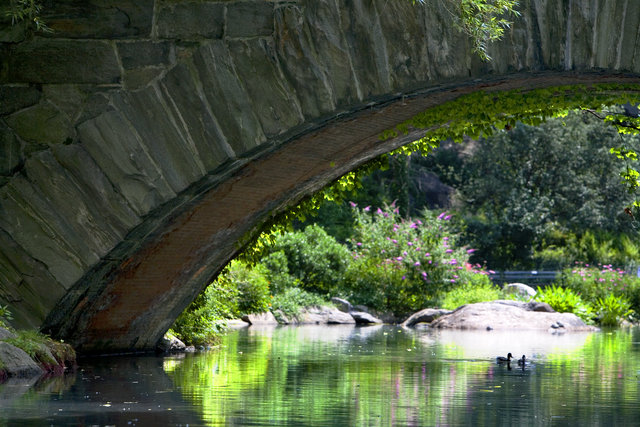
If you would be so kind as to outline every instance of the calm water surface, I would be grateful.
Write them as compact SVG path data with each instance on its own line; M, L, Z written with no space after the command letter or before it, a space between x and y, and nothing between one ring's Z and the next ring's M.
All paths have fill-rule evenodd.
M0 426L27 425L136 425L341 426L528 425L625 426L640 425L640 329L559 335L529 332L517 333L408 330L395 326L352 327L348 326L308 326L302 327L252 328L228 334L219 350L168 357L141 356L82 359L79 371L62 377L29 382L10 381L0 385ZM510 353L531 359L523 369L514 363L510 368L495 364L495 355Z

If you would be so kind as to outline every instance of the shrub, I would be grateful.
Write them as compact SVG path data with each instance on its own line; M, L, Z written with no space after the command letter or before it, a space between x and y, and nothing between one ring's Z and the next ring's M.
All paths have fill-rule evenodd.
M461 284L469 282L474 275L487 275L477 266L470 266L467 262L469 254L472 250L456 247L456 237L451 230L449 223L450 216L445 213L439 215L427 210L420 219L401 219L397 208L392 205L372 212L369 206L361 210L354 205L355 228L353 238L350 242L352 249L352 259L346 274L346 283L352 302L365 305L380 311L390 311L398 316L414 312L436 302L441 294Z
M7 322L11 320L12 320L12 315L10 311L6 305L4 306L0 305L0 327L6 327L8 326Z
M272 300L272 310L277 317L277 311L280 310L286 317L293 317L297 316L302 308L307 307L323 305L328 305L327 301L319 295L308 292L303 289L296 287L286 289L283 293L274 296Z
M479 283L469 282L451 290L444 294L439 305L441 307L449 310L453 310L463 305L500 299L502 295L500 289L494 285L487 279L488 281Z
M220 282L227 282L227 288L233 289L237 289L237 307L234 314L238 316L247 314L264 312L268 310L270 301L269 284L266 276L267 270L263 265L259 264L252 267L240 260L233 260L228 266L218 280Z
M282 291L281 287L290 285L294 283L303 288L310 291L323 294L336 294L339 284L343 282L349 256L349 250L326 233L322 228L316 225L309 225L302 231L287 233L277 238L270 253L283 251L287 262L286 269L292 279L284 276L277 276L286 270L272 267L272 263L278 260L271 257L264 261L269 268L269 280L277 282L278 292Z
M595 305L599 323L604 326L618 326L622 320L629 317L633 312L630 308L630 303L625 297L609 294L605 299L598 298Z
M630 304L630 308L636 312L640 312L640 278L633 275L628 274L623 270L619 268L615 268L611 265L597 266L592 266L588 264L576 263L574 268L564 270L556 283L569 288L580 294L584 300L595 304L598 299L605 300L610 294L619 297L624 297Z
M556 312L565 312L574 313L587 323L593 323L593 309L591 305L583 300L576 292L571 289L554 285L544 288L538 287L537 292L534 298L536 301L548 303Z
M216 280L205 289L177 319L172 327L171 332L188 345L197 345L217 342L226 325L225 319L233 318L237 312L238 289L230 282L223 280Z

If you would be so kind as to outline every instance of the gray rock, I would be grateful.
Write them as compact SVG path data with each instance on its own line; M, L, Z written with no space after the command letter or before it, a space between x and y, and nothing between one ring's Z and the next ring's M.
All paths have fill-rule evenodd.
M22 147L20 142L12 130L4 124L4 122L0 121L0 175L3 175L7 176L13 173L16 168L20 165L23 160L22 153Z
M443 315L451 313L451 310L441 309L427 308L415 313L405 320L401 325L405 327L410 327L415 325L419 323L430 323L439 317Z
M226 19L226 37L244 37L269 36L273 34L273 21L274 7L273 3L261 1L259 2L235 2L231 3L227 6Z
M185 40L197 40L203 38L209 38L218 39L222 37L224 25L224 3L202 2L182 2L180 3L168 3L157 12L156 25L156 31L158 36L162 38L175 38Z
M454 329L499 330L543 330L554 331L560 329L567 332L580 331L594 331L598 329L587 325L575 314L538 311L531 310L532 306L525 304L518 304L514 301L494 301L465 305L448 314L444 315L430 323L433 328Z
M120 57L123 67L127 70L135 68L158 65L167 65L171 62L172 54L172 46L167 42L144 41L121 42L117 44Z
M514 294L525 297L529 297L533 298L536 294L536 290L529 286L521 283L511 283L504 286L503 291L508 294Z
M231 319L226 322L226 325L228 329L232 329L232 330L245 328L249 326L250 326L250 324L240 319Z
M157 347L160 351L167 353L174 352L183 351L186 349L186 345L182 341L176 337L171 335L165 335L159 343Z
M360 311L351 311L349 314L352 316L356 324L379 324L383 323L383 321L369 313Z
M352 304L348 301L341 298L336 297L332 297L334 298L331 298L331 302L341 311L347 313L349 313L353 308Z
M25 351L5 342L0 342L0 360L2 363L6 372L9 376L24 377L38 376L43 374L44 371Z
M0 327L0 341L4 340L8 338L15 338L16 335L12 332L4 328Z
M18 44L14 47L8 59L8 80L12 82L25 83L84 83L107 84L118 83L120 79L120 68L115 50L109 41L87 40L53 40L36 38L30 41Z
M33 86L29 85L23 85L19 86L0 86L0 107L0 114L10 114L20 109L34 105L39 101L41 95L40 91Z
M265 312L263 313L251 314L243 316L242 320L252 325L261 325L278 324L277 320L271 312Z
M294 323L303 324L355 324L354 318L349 314L332 307L320 306L322 307L308 307L302 310Z

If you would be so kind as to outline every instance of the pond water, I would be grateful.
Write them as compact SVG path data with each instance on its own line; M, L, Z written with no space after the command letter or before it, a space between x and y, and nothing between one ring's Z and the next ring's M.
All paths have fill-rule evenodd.
M367 327L339 326L317 326L253 328L228 333L219 349L170 357L136 356L81 359L78 372L59 377L28 382L13 380L0 385L0 426L27 425L107 425L343 426L570 425L640 425L640 330L636 328L606 332L557 335L533 332L463 331L436 331L384 325ZM523 369L514 363L509 367L495 364L495 356L510 353L530 359Z

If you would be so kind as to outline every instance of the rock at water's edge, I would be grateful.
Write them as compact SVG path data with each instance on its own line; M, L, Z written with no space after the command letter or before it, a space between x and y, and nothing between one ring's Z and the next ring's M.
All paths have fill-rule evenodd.
M441 316L451 313L451 310L432 308L427 308L415 313L405 320L400 326L406 327L410 327L416 324L421 323L430 323Z
M0 359L8 376L19 377L28 377L41 375L45 372L25 351L6 342L0 342Z
M379 324L383 323L383 321L372 315L366 312L356 311L352 311L349 313L355 321L356 324Z
M561 313L542 311L536 311L547 307L536 304L522 303L514 301L507 301L499 300L497 301L487 302L465 305L446 315L440 317L431 323L432 328L454 329L501 330L546 330L555 333L581 331L597 331L595 327L587 325L577 316L571 313Z
M263 313L251 314L243 316L242 320L252 325L277 325L278 323L274 315L270 312L265 312Z

